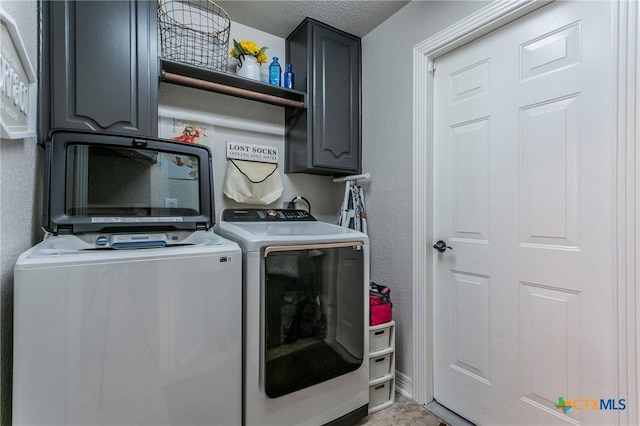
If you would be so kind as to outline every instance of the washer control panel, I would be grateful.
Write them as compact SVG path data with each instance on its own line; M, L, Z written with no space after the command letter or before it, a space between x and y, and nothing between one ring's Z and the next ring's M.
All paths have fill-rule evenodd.
M248 222L293 221L315 221L317 220L306 211L294 209L225 209L222 213L222 220L232 222Z

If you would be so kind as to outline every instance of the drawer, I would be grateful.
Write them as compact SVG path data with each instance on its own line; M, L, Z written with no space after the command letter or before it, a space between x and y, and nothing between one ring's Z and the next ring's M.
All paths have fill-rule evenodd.
M392 335L394 323L392 322L386 324L370 327L369 336L369 352L373 352L390 347L392 340Z
M369 356L369 381L385 376L392 374L392 362L394 354L393 349L389 348L388 350L377 353L373 356Z
M392 392L393 384L393 377L386 380L376 382L376 383L369 386L369 410L375 410L377 407L390 402L393 396Z

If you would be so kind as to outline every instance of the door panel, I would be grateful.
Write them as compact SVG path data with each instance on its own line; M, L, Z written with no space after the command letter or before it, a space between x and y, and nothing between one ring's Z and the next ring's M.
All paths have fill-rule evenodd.
M521 226L522 244L537 246L578 248L578 203L579 121L580 97L573 95L567 98L556 99L536 105L523 108L520 117L522 151L521 160L522 167L520 192L522 217Z
M440 403L477 424L615 424L612 410L557 409L558 400L625 398L614 394L613 344L610 331L614 327L612 307L613 281L612 246L613 83L612 42L605 35L611 34L612 2L554 2L438 59L435 64L434 93L434 238L448 243L452 250L434 254L434 396Z
M580 328L580 293L528 283L520 282L520 292L521 319L520 324L520 353L522 353L522 369L521 373L522 397L544 406L550 401L558 400L557 390L562 390L564 395L576 395L580 392L578 382L580 361L579 357L580 351L579 340L566 338Z
M489 384L491 379L490 368L489 309L489 291L490 281L489 277L457 271L451 271L451 288L454 293L453 297L452 322L455 327L454 335L456 336L454 352L456 356L452 367L482 382Z
M452 236L456 239L467 239L488 242L489 236L489 156L489 120L484 118L475 122L465 123L452 127L451 132L452 158L453 200Z

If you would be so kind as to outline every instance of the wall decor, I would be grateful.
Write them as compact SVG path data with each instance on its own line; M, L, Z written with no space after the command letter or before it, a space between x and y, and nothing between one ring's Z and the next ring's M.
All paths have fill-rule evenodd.
M158 131L159 137L176 141L194 144L203 144L213 150L213 140L214 126L204 116L177 109L161 107L159 110ZM164 165L169 179L174 179L191 180L198 179L197 170L197 163L194 163L190 157L177 155Z
M271 146L227 141L227 159L234 159L254 161L268 163L278 163L279 159L279 152L277 147Z
M267 205L274 202L282 196L283 186L278 167L279 155L277 147L255 144L227 141L227 169L223 191L227 197L243 204L250 204Z
M162 107L159 110L158 133L161 138L174 140L182 142L202 144L206 145L212 148L214 127L207 117L197 114L193 114L185 110Z
M31 137L35 137L37 108L37 82L35 73L29 59L16 22L0 7L0 117L1 137L8 139L21 139Z

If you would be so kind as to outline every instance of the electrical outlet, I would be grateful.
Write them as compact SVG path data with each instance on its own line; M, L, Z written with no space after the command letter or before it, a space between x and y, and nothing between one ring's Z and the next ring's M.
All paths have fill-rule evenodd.
M178 206L178 200L175 198L165 198L165 208L177 208Z

